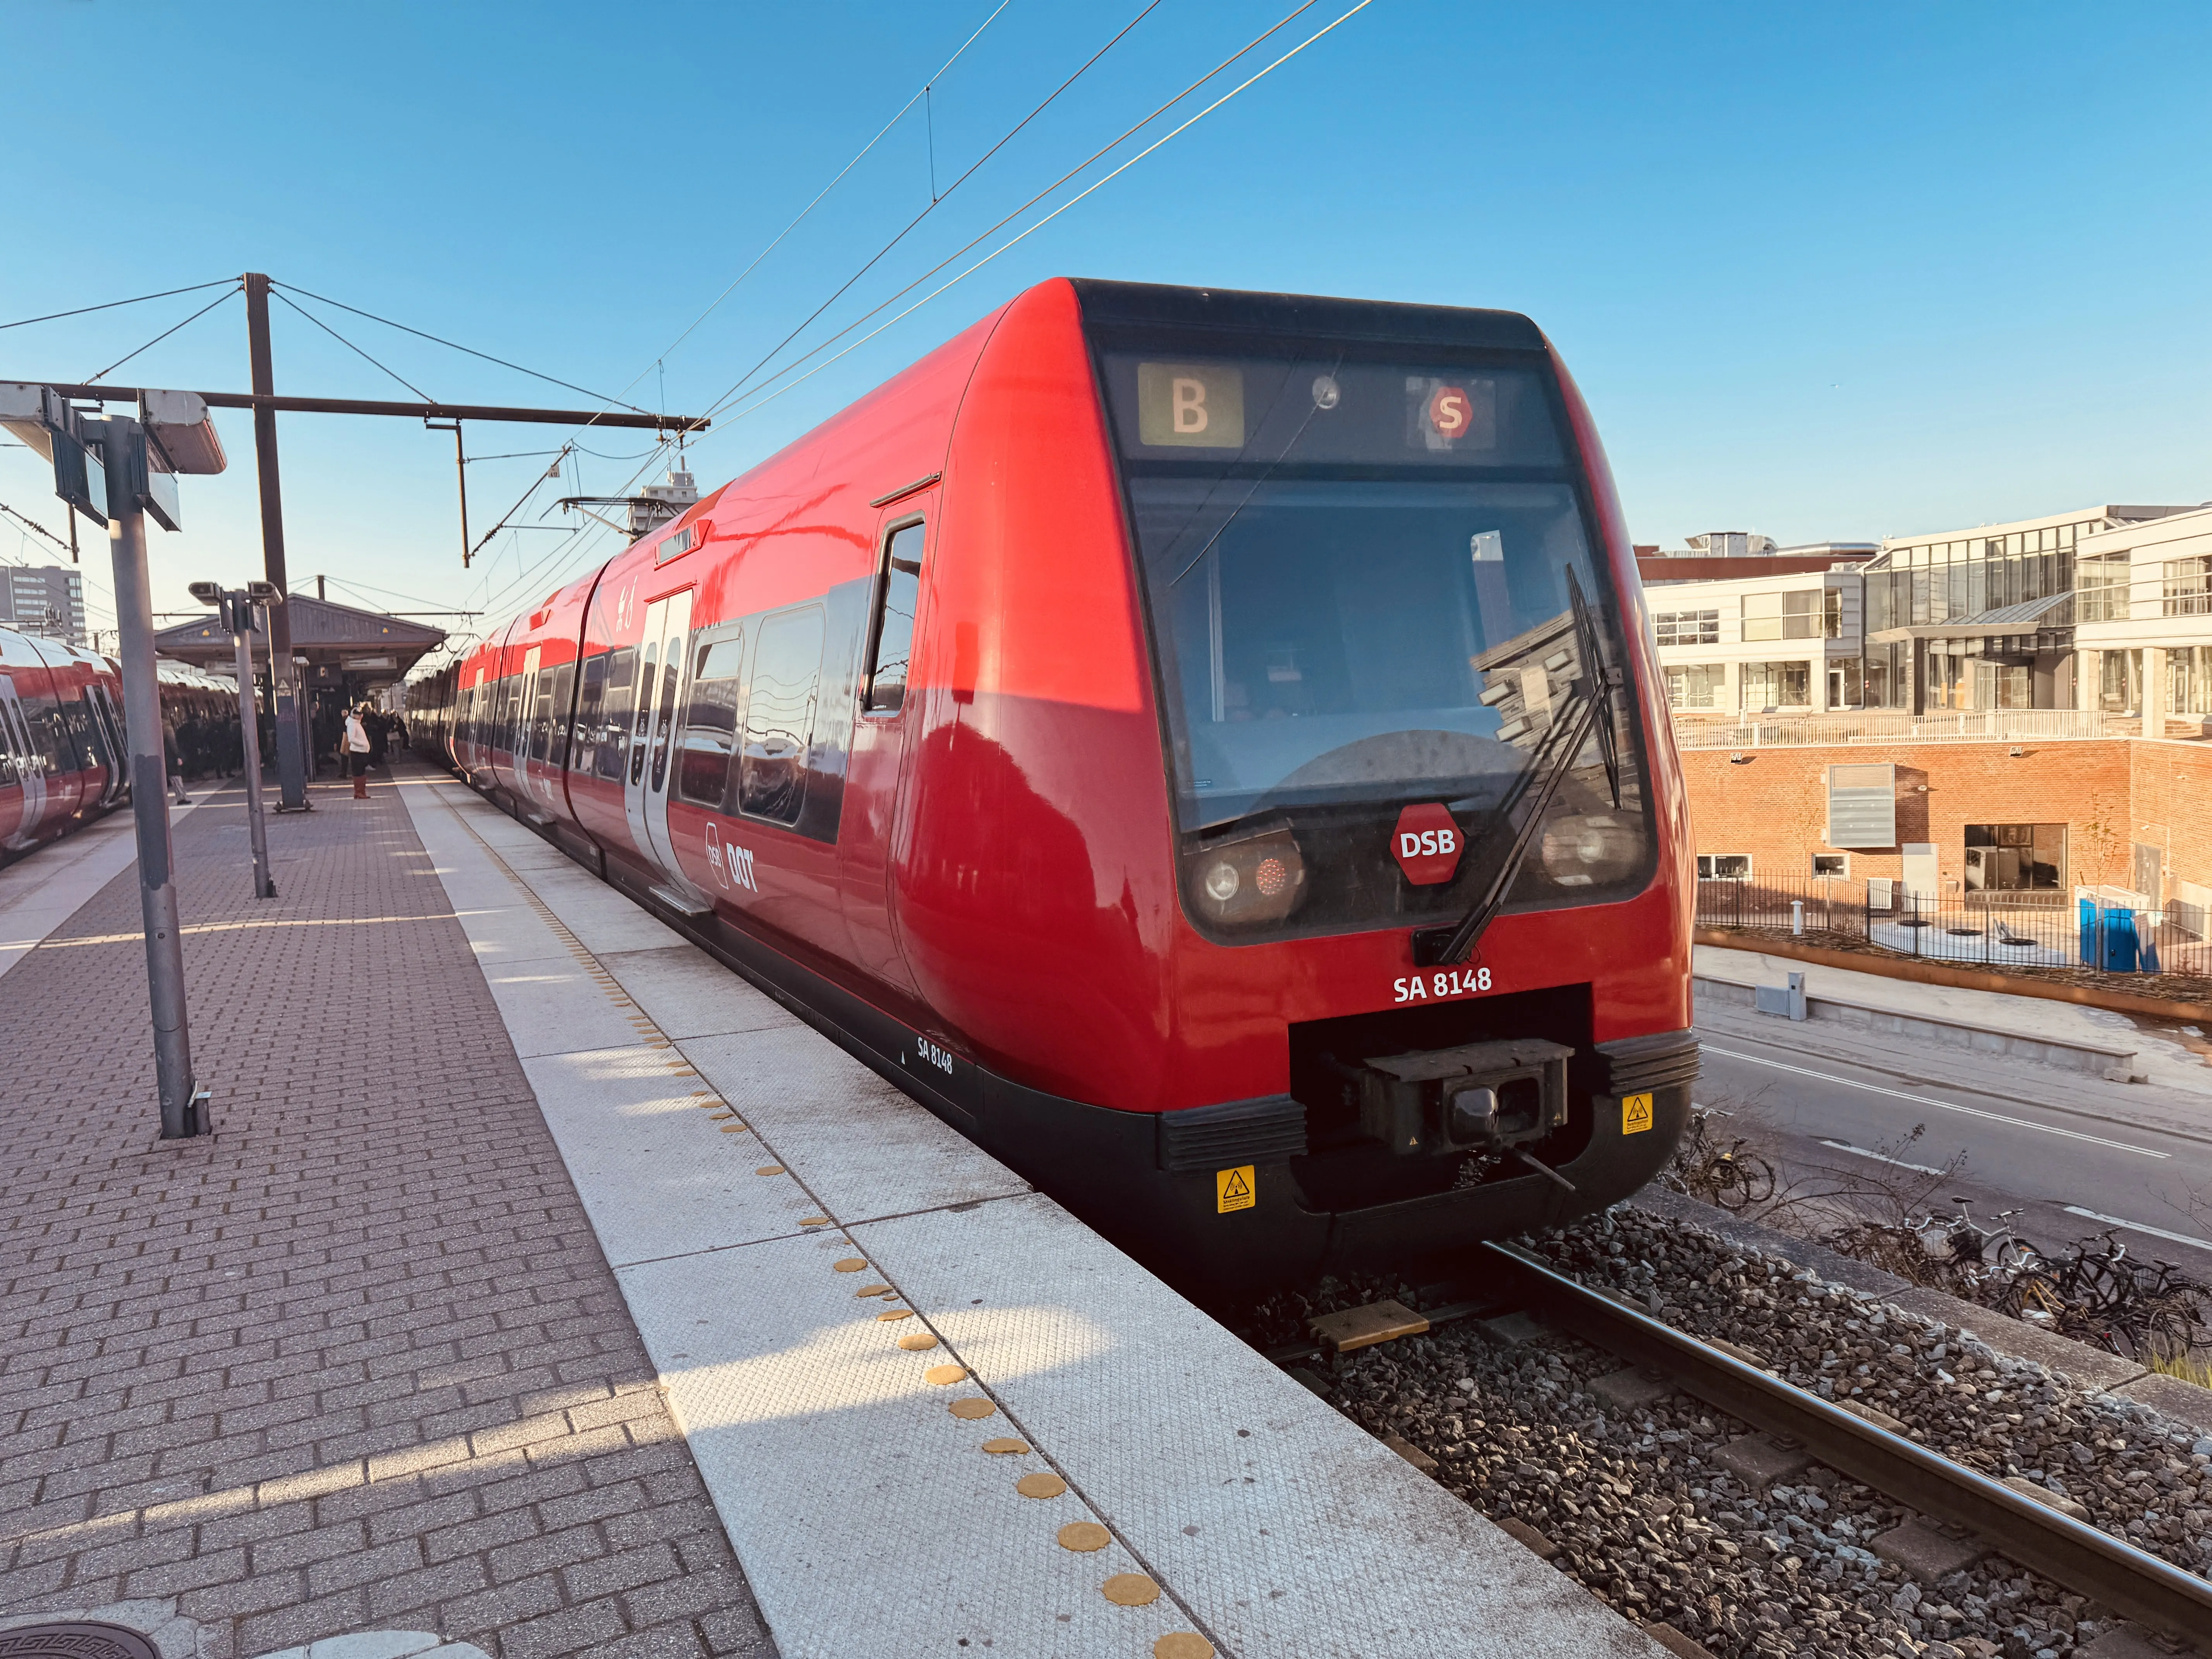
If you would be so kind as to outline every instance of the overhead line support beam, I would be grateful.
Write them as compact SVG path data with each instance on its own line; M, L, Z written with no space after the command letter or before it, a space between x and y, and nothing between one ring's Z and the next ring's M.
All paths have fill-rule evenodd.
M211 392L195 392L210 407L299 412L521 423L565 424L691 433L708 429L710 419L682 416L333 398ZM137 388L43 381L63 397L75 400L136 403L140 394Z

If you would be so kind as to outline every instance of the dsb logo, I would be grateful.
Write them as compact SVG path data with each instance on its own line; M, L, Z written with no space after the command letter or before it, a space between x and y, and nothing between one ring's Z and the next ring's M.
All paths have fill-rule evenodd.
M1417 885L1436 884L1449 881L1454 877L1464 848L1464 838L1447 808L1439 803L1425 803L1403 808L1392 837L1392 851L1409 882Z

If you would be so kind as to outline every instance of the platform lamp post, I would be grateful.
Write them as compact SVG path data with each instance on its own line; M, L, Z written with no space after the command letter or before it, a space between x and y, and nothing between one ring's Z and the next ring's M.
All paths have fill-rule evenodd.
M256 704L256 682L251 643L257 609L275 607L284 600L273 584L264 580L249 582L244 589L226 591L212 581L189 584L189 591L197 600L216 608L222 624L233 635L240 708L255 896L264 899L276 897L270 866L264 810L259 725ZM271 699L276 696L272 670Z
M112 556L120 666L154 1036L161 1139L180 1139L209 1133L208 1091L197 1085L191 1058L168 809L164 734L160 708L145 526L149 514L167 531L179 528L176 475L220 473L227 463L204 400L194 393L148 390L140 394L137 417L88 418L52 387L0 382L0 426L52 461L58 496L108 528Z

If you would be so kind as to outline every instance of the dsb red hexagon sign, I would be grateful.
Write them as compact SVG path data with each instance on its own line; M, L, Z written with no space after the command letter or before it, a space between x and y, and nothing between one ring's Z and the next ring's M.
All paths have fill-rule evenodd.
M1452 879L1464 849L1464 837L1447 808L1437 802L1405 806L1393 833L1392 851L1409 882L1418 885L1437 884Z

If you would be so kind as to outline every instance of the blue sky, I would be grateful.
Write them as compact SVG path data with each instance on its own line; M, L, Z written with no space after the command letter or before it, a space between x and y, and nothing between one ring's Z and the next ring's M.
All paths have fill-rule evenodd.
M2211 108L2201 94L2212 13L2203 6L1374 4L948 293L693 450L702 487L734 475L1029 283L1064 273L1523 309L1556 339L1596 410L1638 541L1751 527L1787 542L1905 533L2117 501L2212 497ZM21 0L0 13L15 143L1 179L0 322L255 270L592 389L689 413L709 405L930 200L932 150L942 188L1142 9L1012 2L838 188L672 352L668 347L990 13L992 0L935 5L190 7ZM606 546L531 529L459 568L451 439L404 422L288 416L281 426L291 572L400 609L520 609ZM1292 0L1165 0L803 336L801 350L910 282L1279 18ZM232 471L185 484L186 533L155 537L156 606L183 611L187 580L258 574L258 535L248 422L222 417ZM209 296L187 296L0 333L0 378L82 379L188 315ZM410 382L447 400L574 405L579 395L327 309L323 319ZM123 383L243 388L244 307L235 298L117 372ZM273 326L279 391L405 398L396 383L281 304ZM1042 213L1352 4L1327 0L1031 212ZM641 465L638 434L598 432L520 521L570 489L613 492ZM479 532L527 489L549 456L472 464L471 510ZM0 448L0 500L58 529L62 510L26 452ZM565 428L475 427L477 455L555 448ZM0 556L41 561L41 544L0 519ZM106 552L94 542L86 568L103 610Z

